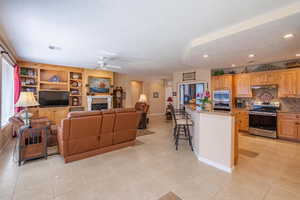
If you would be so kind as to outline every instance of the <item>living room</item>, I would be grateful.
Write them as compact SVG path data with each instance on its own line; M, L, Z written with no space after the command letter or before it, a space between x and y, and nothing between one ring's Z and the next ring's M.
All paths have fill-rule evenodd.
M3 0L0 7L0 78L1 111L0 154L0 200L32 199L58 200L69 199L104 199L187 200L199 199L222 200L236 199L279 200L299 200L300 178L300 27L300 5L298 0L261 1L256 0L240 2L235 0L223 2L216 0L174 2L170 1L88 1L33 1Z

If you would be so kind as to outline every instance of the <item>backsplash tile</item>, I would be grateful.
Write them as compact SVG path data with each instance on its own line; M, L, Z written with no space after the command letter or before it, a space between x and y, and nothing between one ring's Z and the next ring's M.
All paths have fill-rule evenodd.
M246 107L250 107L256 101L262 101L264 98L265 97L270 95L274 98L270 101L279 101L281 106L280 109L281 111L292 112L300 112L300 99L298 98L278 98L278 93L277 89L273 88L274 89L270 89L260 88L262 89L257 89L253 90L253 97L251 98L236 98L240 101L245 103Z

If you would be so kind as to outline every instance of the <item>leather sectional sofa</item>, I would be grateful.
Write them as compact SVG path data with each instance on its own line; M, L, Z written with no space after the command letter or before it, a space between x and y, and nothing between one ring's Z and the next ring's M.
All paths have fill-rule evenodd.
M62 120L61 125L58 130L58 135L59 153L63 156L66 163L103 153L124 147L134 145L136 137L137 129L141 113L132 108L125 109L115 109L104 111L87 111L89 112L82 111L69 113L66 119Z

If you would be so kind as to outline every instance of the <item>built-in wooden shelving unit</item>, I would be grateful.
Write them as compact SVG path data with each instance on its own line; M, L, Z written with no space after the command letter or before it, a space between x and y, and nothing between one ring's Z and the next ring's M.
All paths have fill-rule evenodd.
M37 69L33 67L25 67L25 66L20 68L21 89L21 91L23 91L33 92L37 100L38 100L38 93L39 89L38 80L38 69Z
M83 78L83 74L79 72L70 72L69 78L70 92L70 106L73 107L81 107L82 105L82 99L83 87L82 82Z

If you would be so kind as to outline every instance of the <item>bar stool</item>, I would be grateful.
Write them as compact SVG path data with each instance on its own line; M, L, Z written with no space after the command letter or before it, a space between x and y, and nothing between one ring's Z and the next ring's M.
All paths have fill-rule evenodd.
M173 118L175 125L173 134L175 141L176 150L178 150L179 139L180 140L188 140L192 151L193 151L192 140L192 138L190 132L189 127L193 126L193 122L189 117L188 113L185 112L178 115L177 116L174 108L172 104L170 107L170 108Z

